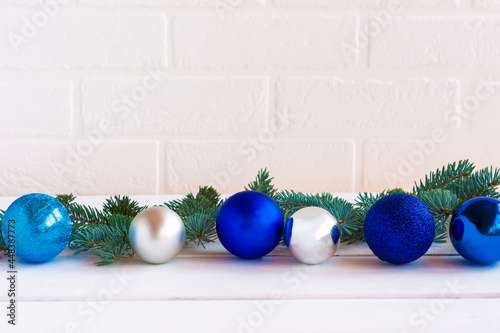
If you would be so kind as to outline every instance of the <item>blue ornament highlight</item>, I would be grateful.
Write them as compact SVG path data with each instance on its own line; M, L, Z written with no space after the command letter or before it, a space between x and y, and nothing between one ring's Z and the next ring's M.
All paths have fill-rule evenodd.
M379 259L395 264L405 264L416 260L425 254L432 244L434 238L435 230L434 220L430 211L424 203L415 197L410 195L397 193L389 195L380 199L371 207L366 216L364 223L364 233L367 244L373 252Z
M452 218L449 231L452 244L458 253L464 258L473 263L478 264L486 265L494 263L500 260L500 201L496 199L484 197L478 197L467 201L460 206L455 212Z
M275 201L271 198L263 193L252 191L245 191L235 194L227 199L221 207L216 220L216 228L218 237L222 244L230 253L241 258L248 259L258 258L266 255L272 251L279 243L283 234L284 224L284 219L281 210Z
M13 202L8 208L3 218L2 225L2 235L8 245L8 234L9 224L11 225L10 229L15 231L15 254L20 258L30 262L45 262L55 257L63 251L69 242L72 230L72 223L68 212L62 203L48 195L36 193L22 196Z
M293 218L289 218L289 219L286 223L284 228L284 240L287 247L289 247L292 234L293 224Z
M336 244L339 242L340 236L340 230L336 224L335 226L333 226L330 232L333 243Z

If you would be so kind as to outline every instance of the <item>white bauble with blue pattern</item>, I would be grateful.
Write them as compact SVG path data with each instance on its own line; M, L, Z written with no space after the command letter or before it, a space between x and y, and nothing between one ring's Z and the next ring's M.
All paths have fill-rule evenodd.
M330 258L336 251L340 242L340 232L337 219L326 210L318 207L307 207L299 210L293 214L287 222L285 228L285 242L290 252L295 258L303 263L310 264L316 264L321 263Z

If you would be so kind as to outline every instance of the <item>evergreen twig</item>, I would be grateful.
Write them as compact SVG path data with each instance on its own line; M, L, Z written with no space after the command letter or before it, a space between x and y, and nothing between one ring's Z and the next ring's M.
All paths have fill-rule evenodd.
M272 183L273 177L270 177L269 171L265 168L259 171L254 181L248 184L245 188L246 191L255 191L263 193L274 199L277 193L277 190Z
M108 215L118 215L127 216L132 218L136 216L140 212L146 208L146 206L140 206L139 203L133 200L127 196L122 197L119 195L115 195L115 196L108 198L103 205L103 212Z
M73 230L68 247L75 250L74 256L90 250L99 260L96 265L108 265L122 258L131 257L134 253L128 240L128 232L132 219L146 207L127 197L115 196L106 199L101 209L76 203L74 194L56 196L67 209L73 223ZM422 180L414 185L411 195L418 197L431 210L435 223L435 242L446 242L448 225L451 217L460 204L469 199L479 196L500 197L497 191L500 181L500 169L489 167L474 172L474 164L466 160L449 164L430 173ZM259 171L255 180L247 185L244 189L262 192L275 199L282 210L286 221L295 212L301 208L311 206L324 208L337 218L343 241L351 242L364 239L363 230L363 222L369 209L381 198L392 193L408 193L401 189L386 190L376 194L366 193L359 193L354 204L328 193L310 194L285 190L280 192L274 187L269 172L264 168ZM217 191L211 187L200 187L196 195L191 193L178 200L172 200L164 205L177 212L184 222L188 242L194 242L200 247L217 238L215 225L217 214L223 201ZM0 251L7 252L5 241L0 236ZM0 210L0 228L5 211Z
M435 172L431 172L425 176L425 179L420 181L418 185L416 181L413 189L413 193L420 193L425 192L436 189L450 189L454 183L469 176L473 171L476 166L467 159L458 162L450 163L448 165L436 170Z
M182 199L171 201L163 204L174 211L180 216L184 223L186 228L186 239L188 243L193 242L200 246L205 247L206 243L212 242L217 238L215 225L218 212L222 202L220 195L213 187L200 187L196 196L191 193Z
M102 210L85 205L78 204L74 202L75 197L72 194L68 195L60 195L56 196L67 208L73 223L73 229L68 248L75 250L74 255L76 255L91 250L97 258L102 260L96 263L99 266L110 264L119 259L132 256L133 252L128 239L128 232L131 222L135 215L145 208L127 196L116 196L106 199Z
M92 250L98 259L102 260L96 263L96 265L100 266L112 264L114 262L123 258L131 257L135 254L129 242L128 233L133 218L129 216L119 215L112 215L109 220L109 233L105 239L97 244Z
M460 201L456 195L450 191L446 190L437 189L418 194L417 196L430 210L433 216L435 224L435 232L434 241L439 243L446 242L447 232L450 218L454 212L460 205Z
M500 182L500 169L490 167L488 168L484 168L466 177L452 183L447 189L448 189L457 195L461 202L463 202L472 198L480 196L484 196L496 198L500 198L497 189Z

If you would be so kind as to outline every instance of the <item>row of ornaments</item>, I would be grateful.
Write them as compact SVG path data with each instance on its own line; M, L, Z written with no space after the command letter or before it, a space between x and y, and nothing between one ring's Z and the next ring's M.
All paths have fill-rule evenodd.
M284 226L282 212L274 200L261 192L243 191L232 196L221 206L216 223L217 234L222 245L233 255L247 259L261 258L276 248L283 236L288 249L295 258L306 264L318 264L332 257L339 245L341 236L338 221L326 210L316 207L303 208L294 213ZM377 201L367 213L364 223L364 236L369 247L379 259L395 264L405 264L416 260L426 253L433 241L435 227L431 212L418 198L405 194L392 194ZM22 196L9 206L3 218L2 235L8 247L20 258L30 262L43 262L54 258L66 248L71 237L72 223L66 208L56 199L48 195L35 193ZM466 202L455 212L450 225L450 238L457 252L466 259L477 264L490 264L500 260L500 201L492 198L479 197ZM129 239L132 247L141 259L152 264L164 263L174 258L184 247L186 234L183 220L173 211L165 207L155 206L142 211L134 218L129 229Z

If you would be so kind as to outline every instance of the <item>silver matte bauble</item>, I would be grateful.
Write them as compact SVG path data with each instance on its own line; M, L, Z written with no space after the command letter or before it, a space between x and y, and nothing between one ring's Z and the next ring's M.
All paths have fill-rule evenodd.
M336 251L340 242L340 230L338 227L338 222L334 216L324 209L317 207L307 207L299 210L293 214L287 222L285 228L285 242L290 252L295 258L303 263L310 264L317 264L323 262L331 257Z
M130 243L133 249L142 260L152 264L159 264L167 262L175 257L181 251L185 244L186 234L184 223L177 213L166 207L155 206L146 209L138 214L131 223L129 231L129 237Z

